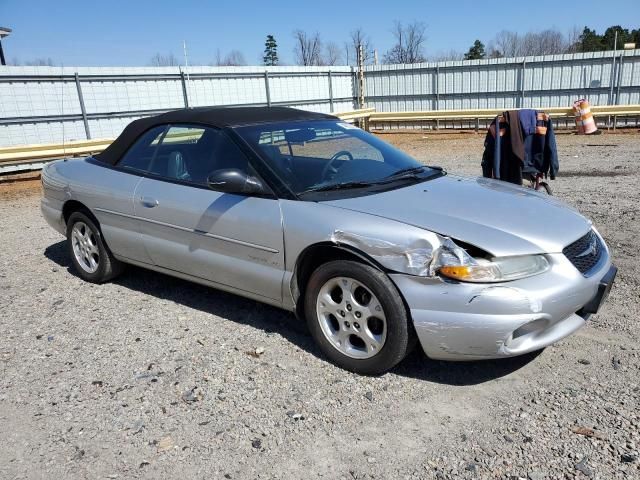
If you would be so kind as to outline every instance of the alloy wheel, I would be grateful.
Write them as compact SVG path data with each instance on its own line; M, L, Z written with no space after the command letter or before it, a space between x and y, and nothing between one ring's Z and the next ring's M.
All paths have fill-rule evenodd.
M82 269L89 273L95 273L99 266L100 256L97 241L93 232L86 223L79 221L73 225L71 238L73 250L75 258Z
M333 347L343 354L355 359L366 359L375 356L384 346L387 334L387 323L385 314L380 302L370 289L360 282L350 277L336 277L328 280L320 289L316 303L316 313L323 334Z

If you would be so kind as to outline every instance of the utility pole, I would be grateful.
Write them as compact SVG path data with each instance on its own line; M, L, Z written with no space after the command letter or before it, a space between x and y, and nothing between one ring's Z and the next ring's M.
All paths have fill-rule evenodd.
M610 90L608 102L611 106L613 103L614 88L615 74L616 59L617 49L617 36L618 32L616 29L614 37L614 46L612 58L611 74L610 81ZM610 124L610 115L608 118Z
M358 99L359 108L365 108L364 78L364 61L363 48L362 44L359 43L357 53L358 51L357 66L358 70L357 74L358 80L358 85L359 101Z
M0 27L0 65L5 66L6 62L4 52L2 46L2 38L4 38L8 36L12 31L10 28L2 27Z

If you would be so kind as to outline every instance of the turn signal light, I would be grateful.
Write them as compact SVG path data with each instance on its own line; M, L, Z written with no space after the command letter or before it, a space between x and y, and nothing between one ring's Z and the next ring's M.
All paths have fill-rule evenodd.
M471 275L471 266L444 266L439 269L439 272L443 275L452 278L462 280L468 279Z

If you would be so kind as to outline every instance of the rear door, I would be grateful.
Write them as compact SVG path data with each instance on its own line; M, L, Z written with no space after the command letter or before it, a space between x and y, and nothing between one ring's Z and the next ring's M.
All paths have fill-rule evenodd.
M223 131L207 127L172 125L167 131L147 176L141 180L136 190L134 204L135 216L140 219L143 242L153 262L161 267L215 282L222 288L237 290L255 298L280 302L282 297L281 285L284 269L282 222L278 199L221 193L211 190L206 186L206 179L213 170L224 168L238 168L255 174L245 155Z

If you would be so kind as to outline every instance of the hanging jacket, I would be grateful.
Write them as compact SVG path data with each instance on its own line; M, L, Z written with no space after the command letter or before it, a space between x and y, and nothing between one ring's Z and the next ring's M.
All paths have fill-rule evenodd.
M518 114L524 137L534 134L535 132L537 120L537 111L530 109L522 109L518 111Z
M495 178L520 185L522 184L522 168L525 156L524 140L516 111L504 112L493 121L485 138L485 148L482 161L483 177Z
M559 168L556 143L551 120L545 112L535 112L535 131L525 136L525 132L531 132L531 111L524 110L505 111L493 121L485 138L485 148L482 161L483 176L502 180L521 185L523 174L534 174L541 173L554 179ZM499 126L499 135L496 136L496 120ZM523 117L518 116L521 111Z
M559 165L556 141L551 118L544 112L536 112L536 125L534 134L525 137L524 145L525 147L525 157L523 167L523 173L530 173L532 174L541 173L549 177L554 180L559 169Z

